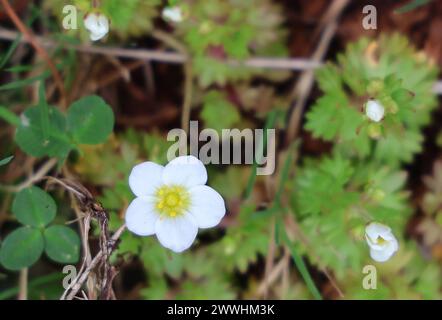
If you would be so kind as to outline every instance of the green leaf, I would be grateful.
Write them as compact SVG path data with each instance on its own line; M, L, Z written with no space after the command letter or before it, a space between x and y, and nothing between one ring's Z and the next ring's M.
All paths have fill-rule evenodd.
M0 166L3 166L8 164L14 157L15 156L10 156L5 158L1 160L0 161Z
M11 112L8 108L1 106L0 107L0 118L12 125L17 126L20 124L20 120L15 113Z
M37 65L16 65L6 69L4 70L11 73L15 73L28 72L32 70L37 66L40 64L35 64Z
M392 93L392 97L398 104L402 104L410 102L413 99L414 95L411 91L401 88L396 90Z
M56 225L50 227L46 229L44 233L45 245L45 251L49 258L57 262L64 263L74 263L78 261L79 257L80 245L80 241L79 237L75 231L68 227L60 225Z
M44 140L47 140L49 135L50 126L49 111L49 107L46 101L46 99L45 92L46 92L44 83L43 80L40 84L39 89L39 99L38 106L40 110L41 114L41 122L42 126L41 126Z
M50 195L41 189L33 185L32 187L24 189L17 194L13 203L12 210L18 221L25 225L36 227L44 227L54 219L57 210L56 203Z
M0 69L2 69L6 64L20 43L22 36L22 34L20 33L13 42L5 54L0 61Z
M61 158L66 157L69 152L73 147L66 132L66 120L64 115L58 110L52 107L48 107L47 109L36 106L28 109L24 112L17 130L15 139L20 148L27 153L36 157L49 156ZM46 111L49 117L49 125L47 122Z
M50 73L51 72L47 71L37 76L16 81L8 83L4 85L0 86L0 91L17 89L20 88L27 86L37 81L47 79L50 75Z
M83 144L99 144L105 142L107 138L113 130L114 122L114 115L112 110L103 99L97 96L87 96L73 103L69 108L67 117L68 129L72 134L76 142Z
M44 247L44 241L40 230L28 227L21 227L16 230L7 236L0 250L0 263L6 268L10 270L19 270L33 265L40 257Z

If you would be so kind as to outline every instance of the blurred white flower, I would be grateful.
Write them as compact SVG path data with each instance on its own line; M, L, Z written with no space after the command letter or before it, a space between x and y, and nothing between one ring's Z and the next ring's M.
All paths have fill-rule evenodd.
M216 226L226 213L224 201L220 194L210 187L205 185L207 178L207 172L202 162L193 156L181 156L171 161L164 167L152 162L144 162L135 166L132 170L129 177L129 185L132 191L137 197L131 203L127 209L125 218L127 227L131 232L141 236L147 236L155 234L161 244L175 252L181 252L189 248L196 237L198 228L208 228Z
M109 31L109 20L105 15L98 13L89 13L85 16L84 21L84 25L86 28L90 33L90 40L95 41L99 40L105 36Z
M181 9L177 6L173 7L167 7L163 9L162 14L163 18L177 23L183 21L183 14Z
M374 122L378 122L382 120L384 116L385 110L381 103L380 102L376 100L370 100L372 99L368 100L365 107L366 109L365 111L368 118Z
M370 248L370 255L373 260L380 262L384 262L390 259L393 255L399 248L397 239L395 237L391 232L391 228L387 226L377 222L373 222L366 226L365 233L365 237L368 244Z

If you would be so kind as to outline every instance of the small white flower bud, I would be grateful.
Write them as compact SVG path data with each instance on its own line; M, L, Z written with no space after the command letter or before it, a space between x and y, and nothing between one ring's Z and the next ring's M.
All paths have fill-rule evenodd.
M90 40L95 41L99 40L105 36L109 31L109 20L105 15L98 13L90 13L85 16L84 21L84 25L86 28L90 33Z
M370 248L370 255L373 260L380 262L384 262L390 259L399 248L398 241L392 233L391 228L387 226L377 222L373 222L366 226L365 233L365 237L368 244Z
M167 20L169 20L176 23L183 21L183 14L180 8L181 7L176 6L174 7L167 7L163 9L162 13L162 17Z
M375 100L368 100L366 104L365 109L366 114L369 119L375 122L378 122L382 120L384 116L385 110L381 103L379 101Z

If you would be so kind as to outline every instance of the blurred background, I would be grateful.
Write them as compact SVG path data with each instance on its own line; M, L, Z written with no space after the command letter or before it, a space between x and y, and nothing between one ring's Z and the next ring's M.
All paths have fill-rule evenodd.
M1 0L0 9L0 160L13 156L0 167L0 242L21 226L12 205L19 192L34 185L46 190L56 203L55 224L66 225L77 234L67 251L76 257L70 261L44 254L26 268L11 270L0 263L0 299L58 299L63 292L64 265L81 266L84 249L81 209L67 190L42 178L48 175L72 181L87 189L108 214L111 233L123 223L125 211L133 196L126 181L132 167L143 160L165 164L168 147L167 134L173 128L185 128L189 120L199 120L200 129L249 128L276 128L276 172L269 176L256 176L256 165L208 165L209 184L225 198L227 214L218 227L201 232L191 249L178 255L162 247L154 237L137 237L125 231L110 259L115 272L113 279L114 299L441 299L442 290L442 119L440 69L442 62L442 1L252 0L99 0ZM114 131L100 144L80 143L66 155L33 152L18 137L20 114L46 97L47 103L64 113L74 100L97 94L111 107L115 117ZM358 113L362 127L353 128L353 120L320 105L333 105L342 94L357 111L370 96L370 81L381 79L388 90L387 76L393 74L414 97L413 113L391 122L391 127L400 122L404 131L392 133L399 143L377 150L375 145L394 131L386 121L383 128L364 126L363 110ZM364 226L372 219L387 223L399 240L400 250L387 264L372 261L364 236ZM109 31L99 41L92 41L82 19L95 11L109 19ZM100 223L92 221L88 244L93 256L100 248ZM377 288L366 290L363 285L365 265L376 265ZM100 277L99 271L85 284L83 297L96 298L94 279ZM345 133L335 133L348 126L357 145L346 144ZM367 80L360 91L350 78ZM329 73L318 71L329 62Z

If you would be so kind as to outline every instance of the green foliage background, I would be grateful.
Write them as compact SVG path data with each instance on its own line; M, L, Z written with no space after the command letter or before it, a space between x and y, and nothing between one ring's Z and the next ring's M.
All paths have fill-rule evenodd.
M242 299L267 297L285 299L339 298L338 294L329 292L332 279L346 299L440 299L442 278L440 258L431 250L442 243L442 165L437 161L433 173L424 178L425 189L418 204L411 193L407 167L423 149L425 127L429 125L438 102L431 89L437 78L438 69L423 53L416 50L403 35L384 34L377 39L363 38L349 45L316 72L315 77L321 93L305 114L304 135L326 144L328 149L315 156L301 154L305 141L299 139L286 148L278 143L279 162L273 180L274 192L268 192L266 178L257 177L253 166L208 166L209 184L223 196L229 210L220 227L202 231L191 249L181 254L175 254L162 247L154 237L137 237L125 231L110 261L121 268L123 275L131 266L142 272L134 296L146 299ZM49 30L61 39L70 43L88 43L88 35L82 24L83 16L92 9L109 16L112 30L103 45L135 44L138 38L150 36L162 46L178 50L192 59L185 66L190 70L193 93L191 101L192 116L201 120L206 128L258 128L266 125L284 134L291 100L276 89L291 75L286 73L242 67L241 62L253 56L283 57L288 54L285 18L282 7L271 0L189 0L164 2L155 0L102 1L99 8L92 8L90 1L76 0L72 3L79 8L79 30L61 31L59 26L63 18L61 1L44 0L42 9L53 14L45 23ZM110 106L98 95L85 95L71 102L66 110L47 101L44 83L50 75L37 64L8 66L9 57L19 44L17 40L0 57L0 67L17 80L0 86L0 118L16 129L13 139L2 144L0 170L6 170L15 160L10 154L22 154L39 159L56 158L58 162L57 172L72 171L94 194L110 215L110 228L113 232L123 223L125 210L133 197L127 182L131 168L137 163L148 160L165 165L167 151L171 143L166 140L167 130L154 126L145 131L126 126L115 127L115 110L124 106ZM43 190L36 186L28 186L16 192L0 189L0 199L10 207L14 230L1 235L0 262L7 272L45 265L47 256L58 272L41 275L28 282L31 294L57 297L61 292L59 270L63 264L78 263L80 256L80 240L74 227L61 225L73 219L69 196L60 192ZM365 224L376 221L389 225L400 242L400 251L386 263L376 263L370 258L364 236ZM68 75L82 64L74 50L64 54L58 48L53 55L69 89L75 80ZM286 264L286 270L282 278L265 288L266 265L269 259ZM380 101L386 110L384 119L377 124L365 116L365 104L369 98ZM378 290L364 290L361 285L363 277L362 268L370 264L378 267ZM183 22L164 21L160 14L164 6L179 6L183 14ZM423 238L410 237L406 229L417 212L424 216L417 227ZM34 106L26 97L27 86L39 88L38 102ZM17 293L13 286L0 296L7 299ZM18 115L12 107L16 104L25 104L26 108ZM25 79L19 79L29 70L40 71ZM294 234L287 231L286 226L293 226ZM95 225L93 237L99 234Z

